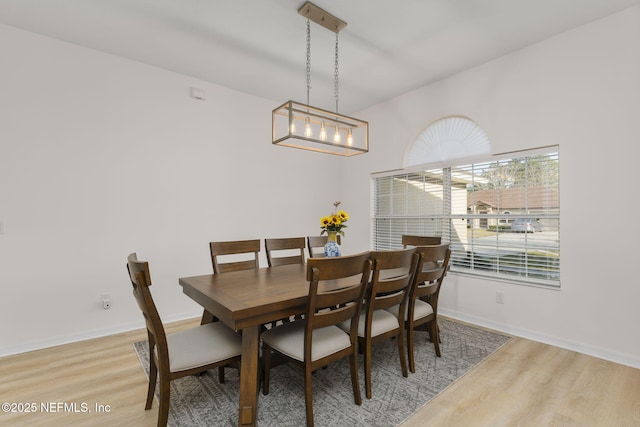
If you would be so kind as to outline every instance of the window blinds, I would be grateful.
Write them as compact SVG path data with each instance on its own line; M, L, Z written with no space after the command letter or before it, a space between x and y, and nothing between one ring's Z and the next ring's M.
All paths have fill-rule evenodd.
M401 248L401 234L441 236L444 243L450 243L452 251L451 268L456 272L559 287L560 257L559 155L556 149L551 152L527 154L496 160L377 176L372 179L372 240L374 250Z

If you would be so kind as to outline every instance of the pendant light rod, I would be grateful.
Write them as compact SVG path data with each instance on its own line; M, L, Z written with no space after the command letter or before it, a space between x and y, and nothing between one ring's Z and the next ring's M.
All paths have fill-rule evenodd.
M306 72L307 94L307 104L310 104L310 100L311 78L311 62L310 54L311 44L310 36L311 38L310 24L310 20L311 19L307 18L307 27L306 32L307 30L306 47Z
M347 23L324 10L312 3L308 1L297 10L299 14L324 27L333 32L337 33L347 26Z

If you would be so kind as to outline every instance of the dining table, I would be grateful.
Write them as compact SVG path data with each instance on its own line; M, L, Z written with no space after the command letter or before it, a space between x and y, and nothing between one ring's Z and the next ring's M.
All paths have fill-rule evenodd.
M242 344L240 370L239 426L257 426L257 410L259 375L259 346L261 326L306 312L309 289L309 279L307 275L307 264L304 263L187 277L178 278L184 293L228 326L242 334ZM353 285L353 279L340 279L322 282L322 289L326 291ZM389 269L381 273L387 279L404 273L406 269Z
M242 337L242 348L240 368L240 386L238 426L255 426L257 422L257 408L259 379L259 345L261 325L299 314L304 313L307 303L309 288L306 263L288 265L179 278L179 283L182 287L184 293L234 330L241 331Z

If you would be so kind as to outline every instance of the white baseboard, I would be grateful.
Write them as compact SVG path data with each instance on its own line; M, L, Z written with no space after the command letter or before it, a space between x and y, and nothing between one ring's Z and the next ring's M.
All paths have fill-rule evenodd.
M616 363L635 368L640 369L640 356L611 351L605 348L587 345L577 342L566 340L524 329L514 328L506 324L489 321L485 319L467 315L463 313L447 310L443 308L439 308L438 314L455 319L519 337L573 351Z
M0 357L8 356L42 349L102 337L135 330L145 328L144 321L141 316L140 321L124 324L108 328L88 331L78 334L74 334L57 336L35 342L26 343L16 346L0 347ZM162 317L163 323L169 323L203 316L201 310L197 312L182 313L178 315Z
M526 329L514 328L506 324L489 321L485 319L461 313L440 308L439 313L445 316L512 335L551 345L602 359L634 368L640 369L640 357L633 355L610 351L604 348L586 345L582 343L561 339L552 336L540 334ZM79 334L53 337L49 339L10 347L0 347L0 357L8 356L51 347L82 341L144 328L144 323L142 319L138 322L120 325L116 327L90 331ZM162 319L167 323L190 319L201 316L201 312L197 311L172 316Z

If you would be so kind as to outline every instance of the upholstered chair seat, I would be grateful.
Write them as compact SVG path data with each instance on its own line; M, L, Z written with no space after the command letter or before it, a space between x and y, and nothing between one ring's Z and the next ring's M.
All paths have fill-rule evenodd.
M172 372L185 370L194 368L234 357L241 353L241 336L221 322L215 322L198 327L167 335L167 343L169 351L169 367Z
M413 317L414 321L424 318L433 314L433 307L428 303L417 298L414 303L414 315ZM387 311L394 315L396 317L398 316L400 307L398 304L387 309ZM404 320L408 320L407 319L409 307L407 304L405 311Z
M273 348L277 348L282 353L289 357L302 362L304 361L304 334L306 325L304 321L300 321L285 324L279 327L268 330L262 334L263 342ZM329 326L314 330L312 340L312 347L311 360L317 360L350 347L351 343L348 333L335 326Z
M375 337L398 328L397 314L393 314L384 310L377 310L372 312L371 335ZM358 337L365 338L366 311L361 311L358 326ZM348 331L350 327L350 321L340 323L339 327L345 331Z

